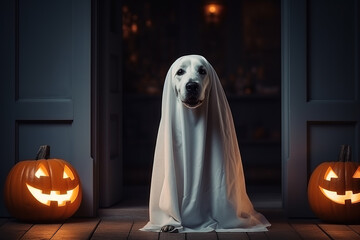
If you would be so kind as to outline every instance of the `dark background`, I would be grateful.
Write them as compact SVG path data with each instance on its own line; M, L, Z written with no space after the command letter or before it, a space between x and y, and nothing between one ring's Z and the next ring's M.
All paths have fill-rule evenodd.
M111 14L118 16L122 15L123 65L123 146L124 186L147 186L150 182L153 157L160 115L162 86L168 69L178 57L188 54L199 54L204 56L214 67L222 83L232 110L241 153L247 185L275 186L280 193L281 183L281 146L280 142L281 116L280 96L281 68L280 1L276 0L204 1L134 1L126 0L121 7L121 13L115 11ZM206 7L210 4L216 4L220 12L213 14L207 14Z

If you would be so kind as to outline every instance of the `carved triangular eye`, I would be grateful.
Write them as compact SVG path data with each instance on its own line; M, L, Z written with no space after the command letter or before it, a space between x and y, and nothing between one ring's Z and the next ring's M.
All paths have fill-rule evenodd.
M63 178L65 179L66 178L71 178L69 179L74 180L75 177L74 176L71 170L68 166L65 165L64 168Z
M353 178L360 178L360 168L359 166L353 176Z
M331 167L329 167L326 172L324 178L325 180L330 181L332 177L333 178L338 178L338 177Z
M39 178L42 176L49 176L49 174L45 166L44 165L40 164L38 169L35 174L36 177Z

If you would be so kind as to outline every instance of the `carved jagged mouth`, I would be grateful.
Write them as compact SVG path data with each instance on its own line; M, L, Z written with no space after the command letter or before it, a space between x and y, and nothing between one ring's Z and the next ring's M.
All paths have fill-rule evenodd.
M346 201L350 201L352 204L360 202L360 193L358 193L354 194L353 191L345 191L345 193L344 195L340 195L335 191L330 191L323 188L319 186L320 189L323 194L329 199L339 204L340 204L344 205Z
M68 202L74 202L78 195L79 191L79 185L72 189L67 191L65 194L60 194L60 191L50 191L50 194L46 194L42 193L42 190L33 187L28 184L26 184L28 189L34 198L38 201L45 205L50 206L51 201L59 203L58 204L58 206L65 206L67 201Z

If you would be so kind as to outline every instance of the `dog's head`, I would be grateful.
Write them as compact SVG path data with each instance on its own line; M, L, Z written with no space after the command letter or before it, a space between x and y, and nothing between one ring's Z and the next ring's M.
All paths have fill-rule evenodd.
M206 91L209 85L209 72L208 65L206 61L203 57L195 55L188 55L190 56L185 56L177 60L172 69L172 83L177 97L186 107L191 108L195 108L201 105L205 99L206 95Z

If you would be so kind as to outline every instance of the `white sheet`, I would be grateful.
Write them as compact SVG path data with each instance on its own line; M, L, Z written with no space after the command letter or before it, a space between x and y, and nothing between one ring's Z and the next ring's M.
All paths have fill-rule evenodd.
M206 99L200 107L193 109L188 108L178 101L171 83L172 70L177 68L181 58L177 59L170 68L165 79L162 100L162 112L155 152L151 184L149 208L150 221L140 230L147 231L159 231L163 225L173 225L181 232L203 232L214 231L221 232L225 231L242 232L267 231L270 224L263 215L255 211L247 195L245 185L242 163L231 112L224 92L216 72L206 59L198 55L191 55L186 57L199 58L204 63L210 78L210 86Z

